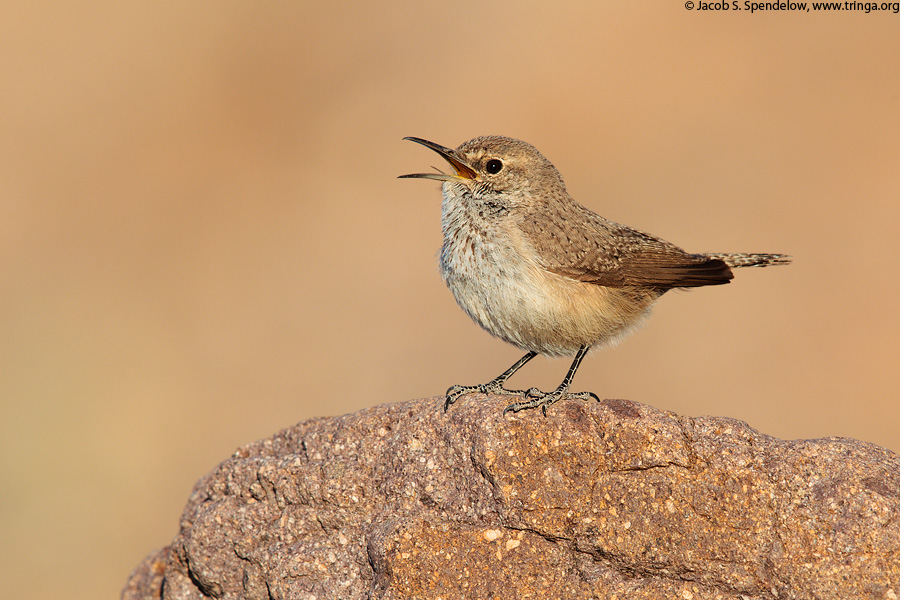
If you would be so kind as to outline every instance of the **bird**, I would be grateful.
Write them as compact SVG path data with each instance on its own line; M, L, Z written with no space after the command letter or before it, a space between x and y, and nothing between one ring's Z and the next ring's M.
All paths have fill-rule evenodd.
M690 253L660 238L604 218L572 199L557 168L531 144L504 136L482 136L466 141L454 149L417 137L403 138L433 150L448 162L453 172L416 173L399 176L442 182L440 273L459 306L484 330L526 352L515 364L491 381L476 385L454 385L447 389L444 402L445 411L461 397L472 393L507 394L521 398L505 407L504 414L539 407L546 416L548 407L564 398L600 400L594 392L569 392L574 376L589 349L613 346L644 323L654 303L669 290L728 284L735 268L790 264L792 257L784 254L738 253ZM537 355L575 357L561 384L553 391L506 389L506 380Z

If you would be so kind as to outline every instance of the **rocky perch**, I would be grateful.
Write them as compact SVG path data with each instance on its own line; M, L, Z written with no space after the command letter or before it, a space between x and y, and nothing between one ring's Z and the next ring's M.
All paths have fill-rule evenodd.
M509 397L469 395L444 414L442 398L379 406L341 417L311 419L241 449L197 483L182 517L180 532L169 546L150 555L133 571L122 599L352 599L389 598L742 599L896 599L900 593L900 457L888 450L848 438L786 441L763 435L738 420L712 417L688 418L625 400L558 402L544 418L538 410L502 415Z

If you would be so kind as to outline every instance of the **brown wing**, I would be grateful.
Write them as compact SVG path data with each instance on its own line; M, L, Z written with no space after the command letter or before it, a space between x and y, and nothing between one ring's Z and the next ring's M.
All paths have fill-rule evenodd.
M701 254L691 254L663 240L607 220L574 203L563 214L561 219L523 219L520 225L526 239L537 251L543 267L554 273L589 283L610 287L650 287L664 290L674 288L726 284L733 278L730 267L722 260L711 258Z

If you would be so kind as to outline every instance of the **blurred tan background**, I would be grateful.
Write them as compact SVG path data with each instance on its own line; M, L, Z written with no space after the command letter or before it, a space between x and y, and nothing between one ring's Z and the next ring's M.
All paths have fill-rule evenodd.
M851 436L900 450L898 271L900 260L900 14L691 12L679 1L455 3L172 2L38 3L13 0L0 11L0 409L0 570L8 598L115 598L139 559L175 536L181 510L195 481L240 446L304 419L442 393L450 384L486 382L519 358L520 352L483 333L457 308L438 275L439 185L395 178L442 162L435 154L400 138L411 134L452 146L478 135L499 133L530 141L559 167L574 197L604 216L656 234L691 250L785 252L796 256L793 267L740 271L731 286L666 295L647 326L616 349L589 356L574 386L691 415L730 415L779 438ZM513 380L512 385L554 387L569 362L538 359Z

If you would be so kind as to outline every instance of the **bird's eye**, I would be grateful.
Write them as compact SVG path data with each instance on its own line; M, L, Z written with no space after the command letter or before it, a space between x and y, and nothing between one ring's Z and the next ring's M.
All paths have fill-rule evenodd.
M495 174L499 172L503 168L503 164L500 160L496 159L492 159L487 162L485 166L485 170L490 174Z

